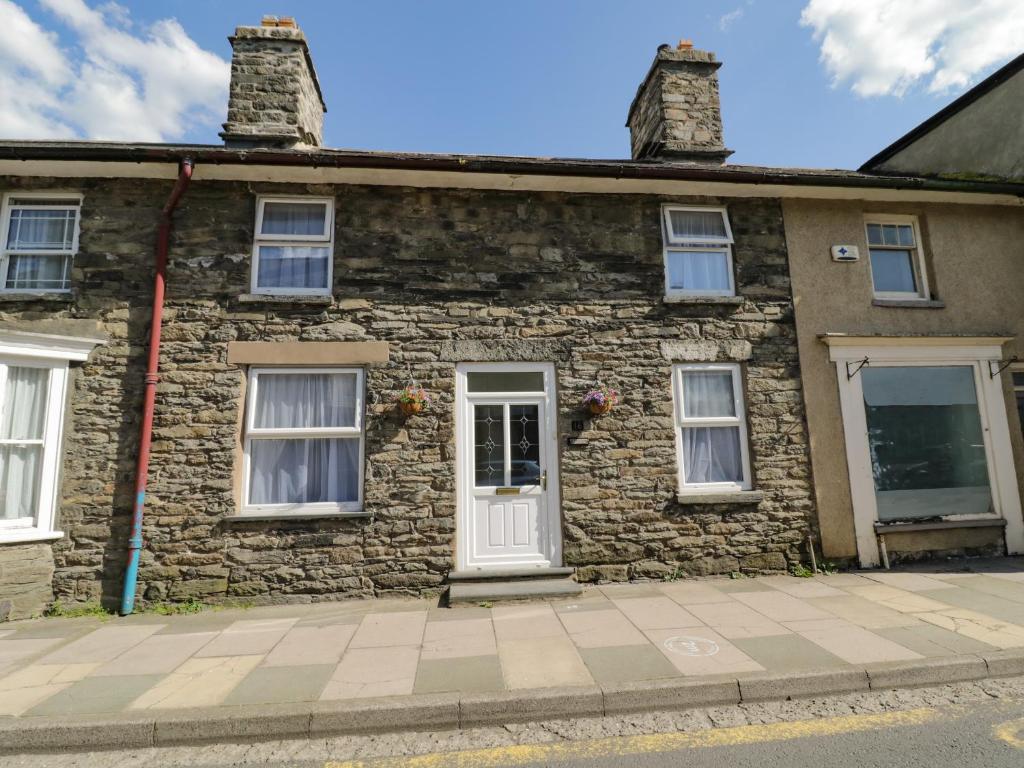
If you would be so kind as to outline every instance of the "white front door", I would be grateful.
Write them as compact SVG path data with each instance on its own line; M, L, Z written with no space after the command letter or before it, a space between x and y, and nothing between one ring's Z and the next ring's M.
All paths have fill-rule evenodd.
M459 569L527 567L544 567L557 564L560 558L560 531L557 498L557 466L554 435L553 368L550 364L466 364L458 368L459 429L458 434L459 535L458 560Z

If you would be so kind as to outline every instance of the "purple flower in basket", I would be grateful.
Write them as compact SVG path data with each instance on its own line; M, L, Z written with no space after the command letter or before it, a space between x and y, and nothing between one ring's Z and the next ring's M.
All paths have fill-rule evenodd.
M595 388L588 391L583 398L583 405L588 406L604 407L617 404L619 397L619 392L604 385L600 385Z

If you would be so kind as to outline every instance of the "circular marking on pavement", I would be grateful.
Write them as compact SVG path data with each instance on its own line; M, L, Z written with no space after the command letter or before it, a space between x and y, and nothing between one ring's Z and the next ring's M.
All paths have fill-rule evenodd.
M994 726L994 735L1001 740L1013 747L1020 750L1024 750L1024 718L1020 718L1003 723Z
M689 656L712 656L718 653L720 649L716 642L703 638L692 636L674 636L665 640L663 644L666 649L677 654Z

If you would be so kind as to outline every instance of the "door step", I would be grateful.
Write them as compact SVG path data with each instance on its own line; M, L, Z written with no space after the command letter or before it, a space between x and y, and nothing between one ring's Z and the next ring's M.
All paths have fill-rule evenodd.
M569 597L580 595L582 588L573 580L574 568L558 568L516 569L481 571L455 571L448 574L449 587L448 604L455 604Z

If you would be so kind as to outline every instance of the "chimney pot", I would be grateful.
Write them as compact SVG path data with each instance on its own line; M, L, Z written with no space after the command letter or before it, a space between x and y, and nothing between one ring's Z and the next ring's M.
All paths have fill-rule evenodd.
M693 41L688 39L681 39L677 46L677 50L688 50L693 49Z

